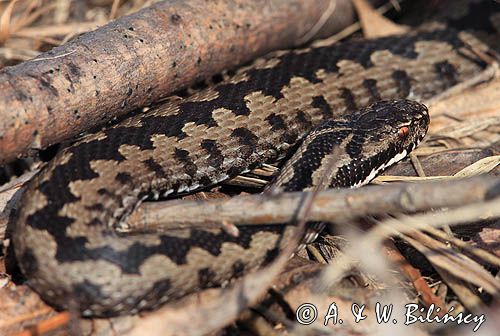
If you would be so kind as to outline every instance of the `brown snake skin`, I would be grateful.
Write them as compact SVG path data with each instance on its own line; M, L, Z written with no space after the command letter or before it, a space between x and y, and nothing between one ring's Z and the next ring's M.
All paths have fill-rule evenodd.
M279 181L285 190L310 187L316 183L333 145L339 146L343 153L329 176L329 185L336 187L347 187L367 183L378 170L400 159L416 146L427 128L428 116L423 105L406 101L389 101L365 107L380 100L403 98L424 101L481 72L487 66L472 50L482 45L471 36L451 29L440 29L371 40L361 40L326 46L277 53L238 73L228 80L185 99L176 99L83 139L62 151L29 183L23 195L13 238L17 260L30 285L47 301L59 306L79 309L85 315L114 315L152 308L202 288L218 285L274 258L291 232L283 226L241 227L238 239L220 230L197 229L126 235L125 219L146 196L192 191L221 182L255 166L283 155L311 129L327 119L331 121L314 131L319 134L324 126L333 137L308 139L313 145L324 140L328 149L318 149L314 155L320 163L312 163L300 153L283 171ZM394 136L402 126L408 126L411 134L395 143ZM379 124L381 118L393 119L390 114L407 117L385 124Z

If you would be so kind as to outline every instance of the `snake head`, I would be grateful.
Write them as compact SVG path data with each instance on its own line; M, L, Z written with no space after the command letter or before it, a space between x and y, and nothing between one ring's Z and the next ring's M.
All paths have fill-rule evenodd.
M351 182L340 184L344 186L359 186L367 183L383 170L407 156L422 140L426 134L430 120L428 111L426 106L418 102L404 99L379 101L354 113L350 122L353 136L347 147L347 152L353 160L351 168L345 180ZM355 171L362 180L353 184L354 176L349 176L351 171Z
M428 110L426 106L418 102L404 99L398 99L396 100L387 100L377 102L356 113L352 120L353 130L356 138L363 138L365 150L370 156L374 156L378 152L388 151L392 155L400 154L406 151L405 155L415 148L422 140L426 134L430 120Z
M283 191L294 191L314 187L325 184L335 188L360 186L369 182L387 167L404 158L410 151L414 149L425 136L429 122L429 116L426 106L411 100L388 100L377 102L338 120L331 119L324 122L314 129L306 136L298 149L282 168L281 173L274 179L273 188ZM339 149L335 155L334 147ZM325 175L325 179L318 178Z

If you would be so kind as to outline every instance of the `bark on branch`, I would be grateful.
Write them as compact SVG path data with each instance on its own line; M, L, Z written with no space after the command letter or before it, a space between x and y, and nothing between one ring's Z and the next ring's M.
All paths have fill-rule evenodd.
M243 63L272 50L290 47L299 42L333 33L353 22L355 15L350 0L259 0L255 1L237 0L206 1L202 0L171 0L157 3L132 15L123 17L96 30L85 34L32 60L0 70L0 165L32 149L39 149L72 137L88 129L150 103L198 80Z
M442 181L416 184L395 184L384 186L375 186L359 189L329 190L318 193L314 200L308 219L312 221L341 221L361 216L394 213L420 211L443 207L452 207L479 202L500 196L500 179L488 176L482 176L463 180ZM128 218L127 222L132 230L179 228L200 226L205 227L220 227L221 223L242 224L250 225L255 224L290 223L308 193L284 193L276 196L262 195L239 196L228 199L217 199L206 201L191 201L179 200L160 202L144 203Z

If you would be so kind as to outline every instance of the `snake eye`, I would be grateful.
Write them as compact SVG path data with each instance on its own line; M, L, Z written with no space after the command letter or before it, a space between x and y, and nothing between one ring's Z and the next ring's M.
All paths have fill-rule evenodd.
M399 139L403 140L404 139L408 136L409 132L409 128L406 126L402 126L404 127L400 127L398 131L398 135Z

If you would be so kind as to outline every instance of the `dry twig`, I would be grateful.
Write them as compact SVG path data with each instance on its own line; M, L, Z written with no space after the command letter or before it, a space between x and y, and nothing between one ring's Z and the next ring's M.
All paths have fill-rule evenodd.
M458 206L476 202L480 202L498 193L499 183L498 179L485 176L460 181L414 184L401 184L397 185L368 187L361 190L331 190L320 192L314 201L309 218L316 221L341 221L352 218L368 215L421 211L433 208ZM224 221L235 224L256 225L264 223L288 223L293 217L294 211L302 198L302 193L285 193L271 197L263 195L240 196L222 200L211 200L207 202L193 201L182 201L176 200L163 202L145 203L129 217L128 222L132 230L157 229L165 229L200 226L205 227L213 226L218 227Z

